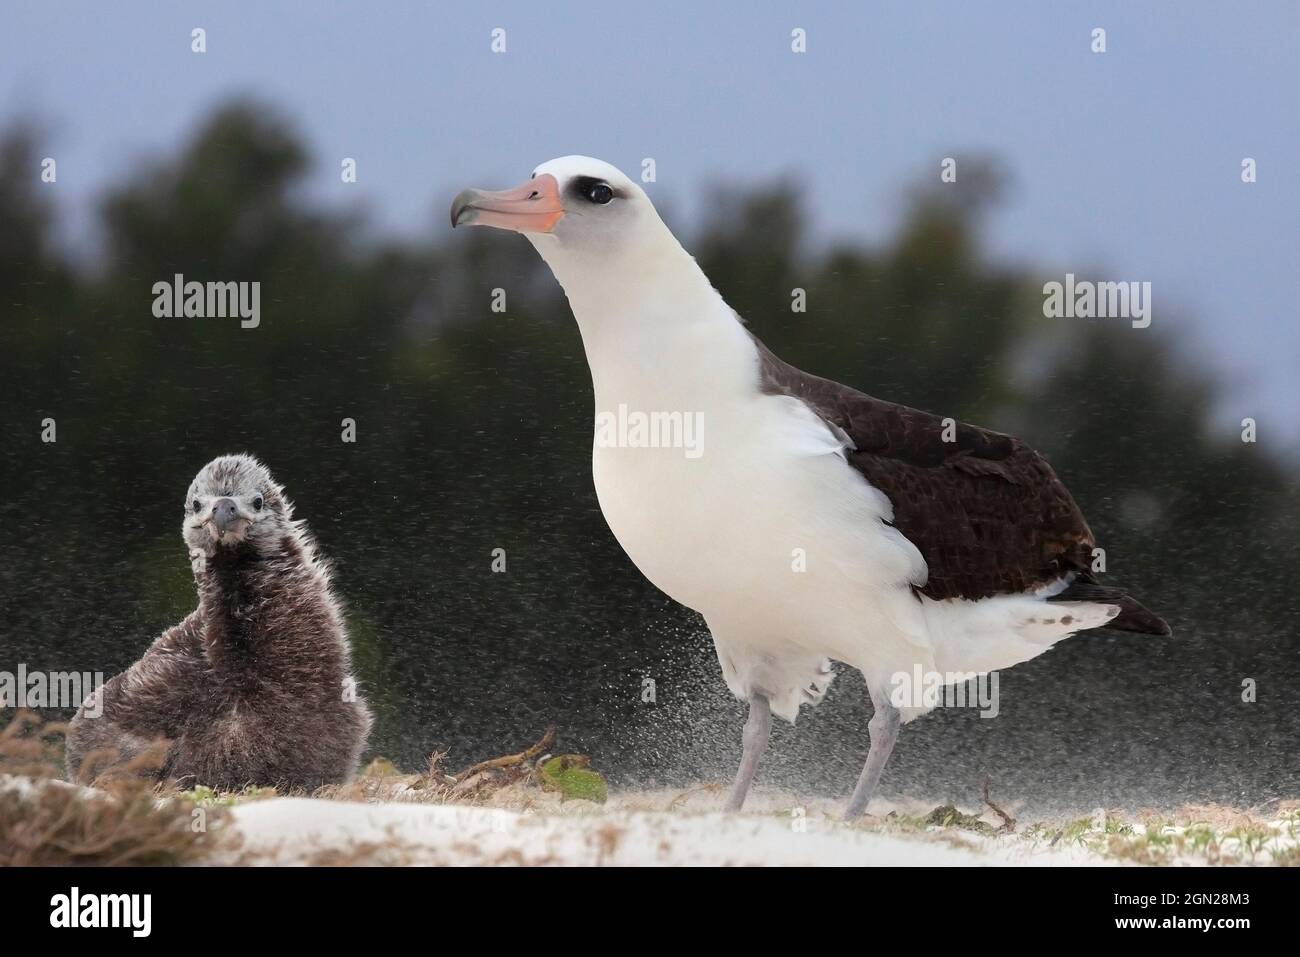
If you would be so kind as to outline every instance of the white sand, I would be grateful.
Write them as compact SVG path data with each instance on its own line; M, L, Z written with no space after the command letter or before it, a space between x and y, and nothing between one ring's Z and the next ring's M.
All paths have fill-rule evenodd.
M556 794L521 784L504 788L491 796L492 806L443 802L440 795L416 786L418 775L367 779L341 799L243 795L216 817L235 840L214 851L199 864L600 865L649 866L659 865L992 866L1114 865L1137 862L1185 865L1295 863L1300 860L1300 806L1291 801L1268 817L1220 806L1188 807L1178 813L1179 824L1165 816L1105 814L1049 824L1021 824L1013 834L988 835L956 826L924 826L930 804L873 802L874 817L851 827L840 822L840 802L771 791L754 793L743 815L721 814L721 788L700 787L684 791L615 792L604 806L582 801L562 802ZM114 800L102 792L53 780L0 775L0 792L38 798L42 787L78 790L88 800ZM986 812L983 821L997 825L997 817Z
M941 834L893 835L845 827L826 820L758 815L729 816L718 813L676 813L619 809L566 816L483 807L404 803L369 804L284 797L236 806L232 813L249 860L281 864L361 862L454 865L507 864L532 865L935 865L1100 864L1111 863L1080 848L1049 849L947 830Z

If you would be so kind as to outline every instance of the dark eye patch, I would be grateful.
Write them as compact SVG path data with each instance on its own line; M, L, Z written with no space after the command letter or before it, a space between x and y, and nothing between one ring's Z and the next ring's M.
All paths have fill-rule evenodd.
M569 191L586 202L598 205L604 205L616 198L626 198L627 193L596 177L584 176L577 176L570 182Z

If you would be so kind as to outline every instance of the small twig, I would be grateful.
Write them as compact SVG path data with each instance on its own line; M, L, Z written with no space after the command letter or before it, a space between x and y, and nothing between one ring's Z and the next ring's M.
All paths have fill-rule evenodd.
M458 781L465 781L474 775L485 771L517 766L532 760L544 753L554 742L556 727L553 725L548 727L540 740L524 751L517 754L500 757L481 762L463 770L453 777Z
M996 813L1003 822L1000 832L1009 833L1014 833L1017 821L991 800L990 793L990 778L987 774L983 783L983 802Z
M673 798L668 805L667 810L672 811L676 810L680 802L692 795L703 792L713 794L720 793L723 789L722 785L715 783L706 783L706 784L690 788L680 793Z
M456 779L444 771L441 766L449 754L449 751L435 751L430 755L428 767L425 777L430 781L439 785L448 786L456 783Z

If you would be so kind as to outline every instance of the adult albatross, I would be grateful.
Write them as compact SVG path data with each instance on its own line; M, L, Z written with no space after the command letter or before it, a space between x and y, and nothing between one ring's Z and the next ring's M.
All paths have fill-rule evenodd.
M982 674L1026 661L1080 630L1103 627L1168 636L1168 625L1119 588L1100 586L1091 574L1096 541L1076 504L1046 462L1019 439L898 405L801 371L779 359L750 333L662 221L640 186L600 160L571 155L545 163L521 186L505 191L464 190L452 203L451 225L486 225L521 232L531 241L563 287L577 320L593 379L597 426L592 475L602 511L616 538L639 569L668 596L700 613L709 625L727 687L749 705L741 763L726 806L741 808L769 739L772 713L793 722L801 704L820 701L832 677L832 659L862 671L873 703L869 753L845 814L850 820L865 812L902 724L935 706L903 683L919 669L928 677ZM672 441L682 421L696 425L693 444Z

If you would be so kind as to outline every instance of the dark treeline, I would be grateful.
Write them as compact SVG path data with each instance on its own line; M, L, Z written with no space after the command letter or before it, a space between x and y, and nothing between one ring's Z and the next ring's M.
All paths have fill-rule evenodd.
M179 532L184 493L196 470L215 454L247 450L265 459L335 563L364 683L379 716L370 751L414 767L433 749L452 748L454 764L525 745L555 721L565 748L588 752L621 783L677 783L726 774L739 746L740 707L728 699L703 623L650 588L615 545L590 486L591 396L580 340L560 290L525 241L493 232L431 233L426 243L382 242L357 217L314 209L300 197L312 167L301 141L272 111L239 103L217 112L192 141L111 189L99 208L103 255L89 267L62 254L35 132L13 128L0 143L0 395L5 437L0 464L0 667L119 671L193 605L192 582ZM1107 551L1108 569L1174 624L1173 641L1088 634L1002 676L1002 717L944 710L908 728L884 790L971 800L986 769L1006 794L1089 807L1132 800L1220 799L1253 802L1297 791L1299 521L1294 464L1236 438L1235 422L1253 414L1267 437L1269 409L1222 413L1211 380L1178 355L1177 317L1160 313L1145 331L1119 321L1043 319L1040 274L991 267L980 255L979 215L997 196L988 170L941 189L917 191L901 231L885 249L815 248L804 236L797 190L784 186L721 198L690 245L726 298L778 354L802 367L893 400L1022 435L1045 453L1075 494ZM824 705L778 735L764 778L847 792L866 747L867 698L856 676L842 676ZM179 273L192 280L261 282L261 326L245 330L236 319L155 319L152 286ZM790 311L792 288L807 290L807 313ZM491 290L507 289L508 311L491 312ZM506 549L507 573L490 572L494 548ZM342 419L357 421L357 442L341 442ZM44 418L57 421L57 443L41 442ZM1246 678L1258 681L1258 702L1241 701ZM655 679L656 701L642 702L643 678Z

